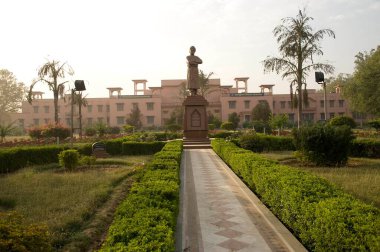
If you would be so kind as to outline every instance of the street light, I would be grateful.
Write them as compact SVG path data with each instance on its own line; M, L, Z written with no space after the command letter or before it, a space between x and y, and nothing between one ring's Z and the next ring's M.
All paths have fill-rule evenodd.
M83 80L75 80L74 84L76 88L72 89L71 98L71 147L73 147L73 141L74 125L73 120L74 122L74 95L76 91L82 91L86 90L85 85Z
M327 100L326 95L327 97L326 90L326 84L324 80L324 73L322 72L315 72L315 79L318 84L322 84L323 85L324 95L324 116L325 114L324 118L326 122L327 120L327 109L326 98Z

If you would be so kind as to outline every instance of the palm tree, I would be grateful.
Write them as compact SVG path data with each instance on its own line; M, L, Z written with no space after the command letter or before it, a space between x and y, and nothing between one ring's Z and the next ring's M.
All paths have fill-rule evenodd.
M32 91L35 85L40 82L46 83L51 91L53 92L54 100L54 116L55 124L58 124L58 100L59 96L63 97L65 85L68 81L64 81L59 84L59 78L65 78L66 74L73 75L74 72L70 66L65 63L61 63L58 61L53 60L46 63L38 69L38 78L31 83L30 89L28 95L28 99L29 103L32 103Z
M210 87L208 86L210 77L215 73L211 72L209 74L205 74L202 70L200 70L198 76L200 89L199 90L201 95L204 96L208 93Z
M282 19L282 24L275 27L273 32L279 44L279 51L282 57L267 57L267 59L263 61L265 71L269 72L274 71L278 74L282 71L282 78L289 78L291 82L290 87L291 98L295 107L298 107L298 127L300 127L302 118L302 103L307 103L306 82L306 78L311 70L320 70L328 74L333 73L334 68L331 64L318 63L314 63L313 57L316 55L323 55L323 51L321 50L320 41L326 35L335 38L335 33L329 29L324 29L313 32L313 30L309 23L313 18L306 15L305 10L299 10L298 14L295 18L289 17ZM293 86L295 86L294 99L293 98ZM304 95L302 91L302 87L304 87Z
M73 104L74 104L78 105L79 121L79 137L82 138L82 107L86 107L88 104L88 102L86 98L87 95L83 96L81 91L78 93L74 93L74 97Z
M14 126L14 122L10 123L6 125L0 124L0 143L3 143L6 136L12 133L16 128L16 126Z

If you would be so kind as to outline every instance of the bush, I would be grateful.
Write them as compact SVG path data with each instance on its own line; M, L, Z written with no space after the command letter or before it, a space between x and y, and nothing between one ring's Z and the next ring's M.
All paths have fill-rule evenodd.
M348 159L348 155L354 138L351 128L347 126L336 127L328 125L316 125L312 126L305 126L298 129L294 129L293 134L296 148L302 158L315 164L321 166L340 166L345 165Z
M87 136L91 136L89 137L94 136L95 136L97 132L97 130L95 128L91 127L86 127L85 130L85 135Z
M30 224L26 224L24 218L20 215L16 214L15 212L5 213L0 212L0 251L52 251L50 235L48 232L48 228L44 225Z
M120 127L116 126L112 127L107 127L106 130L106 134L111 134L115 135L120 134L120 130L121 131Z
M92 156L81 156L79 160L79 164L82 165L91 167L92 166L96 163L96 157Z
M49 138L53 137L61 139L60 140L68 138L71 134L71 132L69 128L64 127L60 125L47 125L46 127L42 128L42 136L45 137Z
M173 155L168 153L177 153L182 151L182 141L174 141L166 144L162 150L156 154L152 162L146 165L146 169L141 171L139 182L134 183L127 197L120 205L117 209L113 222L110 227L106 240L100 251L174 251L175 247L174 233L178 211L179 199L179 165L176 159L178 155ZM154 164L161 164L159 167Z
M368 125L373 128L375 128L378 132L380 129L380 117L379 119L375 119L368 122Z
M215 151L231 168L260 198L271 210L298 238L309 251L380 251L380 212L377 208L361 202L344 193L325 180L310 173L283 165L246 150L239 148L232 143L220 139L212 140L212 146Z
M127 124L123 126L123 128L126 133L130 133L134 132L135 128L134 126Z
M79 152L76 150L71 149L69 150L65 150L61 152L58 156L60 165L67 169L71 171L75 169L78 166L79 162Z
M292 138L288 137L275 136L256 133L253 131L249 131L242 134L239 138L237 142L239 146L245 149L250 150L255 152L272 151L278 151L295 150Z
M357 157L380 158L380 140L370 139L355 139L351 148L350 155L356 157Z
M252 126L253 128L256 132L270 134L271 132L271 128L268 123L267 123L263 121L252 121Z
M165 144L164 142L123 142L122 145L122 154L125 155L148 155L153 154L161 150L162 148Z
M232 122L223 122L221 126L221 129L228 130L234 130L234 126Z
M32 128L28 130L29 136L33 139L38 139L42 138L42 130L43 132L42 128L38 127L34 127L36 128Z
M166 129L171 132L176 132L182 129L182 127L180 125L176 124L170 124L166 126Z
M353 118L346 116L337 116L339 117L335 117L329 120L328 124L332 126L343 126L345 125L351 128L351 129L356 127L356 123Z

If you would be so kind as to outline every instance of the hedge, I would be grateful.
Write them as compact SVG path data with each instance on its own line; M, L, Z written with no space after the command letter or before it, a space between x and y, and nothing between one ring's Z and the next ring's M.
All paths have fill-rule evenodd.
M122 154L125 155L148 155L153 154L161 150L165 144L164 142L123 142L122 145Z
M219 139L211 141L214 150L231 168L261 199L282 222L294 233L307 249L314 251L380 251L380 212L378 208L364 203L343 192L325 180L309 173L285 166L256 154L238 147L233 143Z
M292 137L277 136L267 135L259 133L247 133L240 136L236 142L240 147L256 152L271 151L278 151L295 150L295 148Z
M110 227L106 240L100 251L175 251L175 241L174 236L179 204L179 165L178 156L180 156L182 151L182 141L174 141L166 144L162 150L155 155L152 162L146 165L139 175L140 179L132 185L130 192L125 200L118 206L113 222Z
M363 157L376 158L380 158L380 140L368 139L355 139L351 148L351 150L350 155L356 157Z

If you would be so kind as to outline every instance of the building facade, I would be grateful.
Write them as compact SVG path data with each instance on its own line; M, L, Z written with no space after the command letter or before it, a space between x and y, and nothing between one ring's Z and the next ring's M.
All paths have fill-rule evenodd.
M124 126L133 108L138 107L141 113L141 120L143 127L163 126L171 116L181 110L183 101L186 97L186 80L176 79L178 80L162 80L160 87L146 87L147 80L133 80L134 86L134 95L122 95L122 87L108 87L109 96L102 98L85 98L88 104L82 108L82 124L84 128L100 123L110 126ZM207 111L223 121L227 121L229 114L235 112L240 116L240 123L251 120L251 111L260 101L267 101L273 114L287 114L291 122L297 122L297 109L291 107L290 94L273 94L273 85L259 85L260 91L256 93L247 93L248 77L235 78L236 85L226 86L221 84L220 79L210 79L207 89L202 91L209 104ZM303 119L308 121L315 122L343 115L352 117L359 123L363 118L351 111L347 103L340 94L339 89L334 93L327 94L326 105L323 93L308 89L309 103L303 110ZM20 127L24 129L54 123L54 112L53 99L43 99L43 92L34 92L32 105L25 101L22 105L22 111L11 116L17 121ZM58 105L59 123L67 127L71 127L71 104L70 94L59 100ZM73 111L74 128L79 128L79 110L76 104ZM327 107L327 116L323 113L325 104Z

